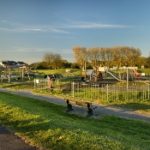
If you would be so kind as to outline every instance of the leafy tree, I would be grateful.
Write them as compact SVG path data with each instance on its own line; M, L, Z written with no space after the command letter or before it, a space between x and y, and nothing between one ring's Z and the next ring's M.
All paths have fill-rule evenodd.
M61 55L52 53L46 53L43 58L43 60L47 65L49 68L53 68L56 69L62 67L63 63L63 61Z

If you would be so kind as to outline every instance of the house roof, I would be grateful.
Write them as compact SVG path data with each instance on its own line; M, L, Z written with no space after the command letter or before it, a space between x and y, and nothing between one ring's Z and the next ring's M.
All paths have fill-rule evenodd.
M29 66L27 64L22 61L17 61L19 62L13 61L2 61L2 63L1 63L3 67L7 68L5 67L16 68L25 66Z

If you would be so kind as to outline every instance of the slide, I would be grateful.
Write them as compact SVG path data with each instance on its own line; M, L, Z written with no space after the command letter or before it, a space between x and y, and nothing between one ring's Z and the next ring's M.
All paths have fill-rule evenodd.
M133 72L134 76L137 78L141 77L141 74L137 72L138 71L134 69Z
M121 81L121 79L120 79L113 74L112 72L108 71L105 72L107 73L112 76L112 77L118 81Z

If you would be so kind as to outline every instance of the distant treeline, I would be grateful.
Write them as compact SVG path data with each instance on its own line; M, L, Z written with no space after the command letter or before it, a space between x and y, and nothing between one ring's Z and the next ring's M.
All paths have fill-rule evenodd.
M140 49L132 47L123 46L107 48L99 48L101 47L93 48L87 48L78 46L73 48L73 52L75 60L75 62L73 63L69 62L66 60L64 60L60 54L48 53L47 53L43 56L43 60L40 62L35 63L31 64L32 69L33 68L40 69L48 69L67 68L80 68L84 69L87 68L91 68L99 66L106 66L110 67L115 66L119 68L119 67L124 66L136 66L140 67L143 66L147 68L150 68L150 56L146 57L142 56L141 51Z

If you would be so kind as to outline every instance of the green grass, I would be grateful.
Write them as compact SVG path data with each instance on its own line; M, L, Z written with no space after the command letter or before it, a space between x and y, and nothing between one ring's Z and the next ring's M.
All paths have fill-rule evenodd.
M150 68L147 68L143 69L138 69L141 71L147 74L150 74Z
M33 89L34 85L33 81L26 81L24 82L17 82L5 83L5 82L0 84L0 88L8 88L13 90L17 90L22 89L23 90L24 89L28 89L29 90Z
M67 74L66 69L45 69L41 70L36 70L37 72L45 74L53 74L57 73L61 74L65 76L72 76L81 75L81 69L70 69L70 72L68 73Z
M67 150L75 150L73 149L82 150L82 149L89 150L123 150L127 149L132 150L148 150L150 146L150 124L138 121L128 120L123 119L109 116L104 117L98 120L93 119L89 118L83 118L78 116L72 115L65 113L65 107L56 105L50 103L39 101L29 98L18 96L6 93L0 93L0 123L6 126L19 135L25 138L29 142L33 145L47 149L60 150L64 149Z

